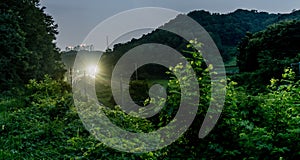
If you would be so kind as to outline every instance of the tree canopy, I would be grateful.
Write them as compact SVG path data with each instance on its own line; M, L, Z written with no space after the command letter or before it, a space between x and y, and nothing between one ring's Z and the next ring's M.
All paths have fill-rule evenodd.
M290 67L291 63L300 62L300 57L299 55L300 51L300 47L298 43L300 40L300 21L292 20L294 21L286 21L271 25L266 29L260 32L254 34L248 33L242 41L239 46L238 65L241 72L256 72L257 76L266 84L272 77L279 78L286 67Z
M44 13L45 7L41 7L38 0L3 0L0 4L0 35L1 39L0 46L1 49L0 54L0 64L1 70L0 83L2 89L7 89L15 85L27 83L29 79L42 79L46 73L56 78L61 77L63 72L60 61L60 54L58 49L55 44L56 34L58 35L57 26L54 22L52 17Z

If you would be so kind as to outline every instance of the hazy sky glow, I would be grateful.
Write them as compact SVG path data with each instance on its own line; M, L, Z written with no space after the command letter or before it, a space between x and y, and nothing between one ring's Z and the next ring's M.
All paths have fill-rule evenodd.
M186 1L180 0L41 0L41 5L47 7L46 11L53 16L56 22L59 26L59 33L57 40L58 47L64 50L65 46L72 46L80 44L92 29L98 24L104 20L120 12L141 7L160 7L167 8L186 13L193 10L206 10L211 12L226 13L231 12L239 8L248 9L253 9L275 13L286 13L290 12L294 9L300 9L300 0L190 0Z

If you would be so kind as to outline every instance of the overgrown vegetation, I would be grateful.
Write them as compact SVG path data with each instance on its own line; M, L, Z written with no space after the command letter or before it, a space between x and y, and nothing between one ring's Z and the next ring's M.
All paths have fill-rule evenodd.
M106 146L85 129L78 115L74 105L70 85L61 80L61 66L59 60L59 53L52 41L55 39L56 27L50 16L45 15L37 0L19 1L12 0L0 2L0 21L1 51L0 64L2 68L1 72L0 117L0 159L300 159L300 80L296 73L288 65L299 60L299 51L296 44L300 34L298 30L299 22L293 21L283 22L270 26L265 31L263 26L257 30L264 30L253 34L248 34L240 44L239 64L242 73L234 76L234 80L228 79L226 99L222 114L217 124L210 134L203 139L198 139L198 133L210 101L210 80L208 73L213 66L204 66L201 51L184 52L197 75L201 94L196 118L188 131L175 142L167 147L157 151L145 153L127 153L117 151ZM160 83L167 87L168 94L167 103L161 112L153 118L142 119L128 115L115 105L110 92L109 84L99 84L97 90L98 98L111 107L103 110L113 123L124 129L134 132L150 132L164 126L171 121L176 113L180 99L180 91L178 81L173 74L169 74L169 79L153 79L146 81L139 79L131 82L130 92L135 101L145 100L149 102L148 89L152 84ZM288 15L272 15L250 11L239 10L229 16L232 21L239 19L235 15L243 15L245 21L251 21L257 15L267 24L272 23L274 19L286 19ZM180 78L187 79L188 74L181 70L182 64L170 70L175 72L179 70L183 76ZM198 12L189 13L197 18L197 14L218 17L224 15L211 15L207 12ZM297 20L299 12L293 12L291 17ZM254 84L264 87L263 91L259 88L248 85ZM252 27L259 25L260 20L255 20ZM206 17L198 17L202 20ZM232 27L228 23L226 27Z
M258 32L254 34L248 33L244 39L241 42L239 46L238 64L241 74L237 76L237 80L245 86L252 90L258 89L263 90L267 88L263 87L268 84L269 80L272 78L280 78L283 72L284 68L290 67L292 63L298 63L300 60L300 49L297 43L300 39L300 21L293 20L295 21L286 21L271 25L266 29L262 31Z
M18 91L12 91L10 95L2 95L0 108L1 112L0 131L1 135L0 140L1 143L0 152L1 157L5 159L58 158L75 159L98 159L105 158L109 159L138 158L154 159L161 158L201 158L205 159L226 158L250 158L257 159L262 158L273 159L277 159L281 157L291 159L297 159L300 155L298 142L300 144L299 131L299 125L300 121L299 116L299 103L300 81L296 81L294 72L288 69L283 76L284 78L280 80L273 79L268 87L270 91L265 94L260 94L256 96L249 95L240 87L236 88L236 83L230 82L227 89L226 103L221 117L217 125L209 135L203 139L198 139L197 134L205 112L205 103L201 103L199 107L198 115L190 129L178 140L168 147L158 151L142 154L132 154L119 152L108 148L98 141L86 131L79 118L73 105L71 93L64 88L65 84L47 77L42 81L38 82L33 80L26 86L26 91L22 92ZM145 132L150 131L155 128L155 125L162 126L167 122L172 119L177 101L176 94L174 98L170 97L169 105L159 114L159 119L139 120L130 116L125 114L119 109L106 111L107 115L117 124L124 128L137 131L141 130ZM203 93L202 102L209 100ZM173 85L177 86L175 80ZM169 85L172 85L172 80Z

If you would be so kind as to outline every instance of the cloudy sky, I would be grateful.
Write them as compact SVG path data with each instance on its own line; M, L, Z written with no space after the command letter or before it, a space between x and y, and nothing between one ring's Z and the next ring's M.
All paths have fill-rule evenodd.
M286 13L290 12L294 9L300 9L300 0L185 0L187 1L181 0L41 0L41 5L47 7L46 11L55 18L54 19L59 26L59 34L57 38L57 44L63 51L66 46L74 46L82 43L84 39L93 28L106 19L120 12L141 7L160 7L172 9L181 12L186 13L193 10L206 10L211 12L226 13L231 12L239 8L248 9L253 9L275 13Z

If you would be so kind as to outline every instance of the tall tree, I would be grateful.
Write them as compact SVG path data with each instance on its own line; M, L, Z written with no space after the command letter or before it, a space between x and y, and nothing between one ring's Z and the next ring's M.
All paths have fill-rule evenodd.
M26 56L31 53L25 48L25 33L22 31L18 22L18 17L10 10L3 13L1 9L0 18L0 24L1 22L0 31L0 38L1 36L0 46L1 50L0 51L0 63L1 71L0 69L1 75L0 73L1 88L5 89L9 86L13 85L13 83L20 83L22 80L21 75L25 73L28 69L29 65L26 61Z
M289 67L291 63L298 62L300 61L300 47L298 43L300 40L300 21L292 20L294 21L286 21L271 25L266 30L252 34L247 34L247 35L240 44L239 47L238 64L241 72L256 72L259 78L268 84L269 79L273 78L273 77L277 78L281 77L281 75L285 67Z
M30 79L41 79L46 73L55 78L62 77L63 73L62 65L60 61L60 53L54 42L56 38L57 30L57 26L54 22L52 17L44 13L45 7L40 7L39 0L4 0L0 2L0 18L1 24L0 28L1 46L0 56L1 78L0 77L1 86L8 88L13 85L26 83Z

